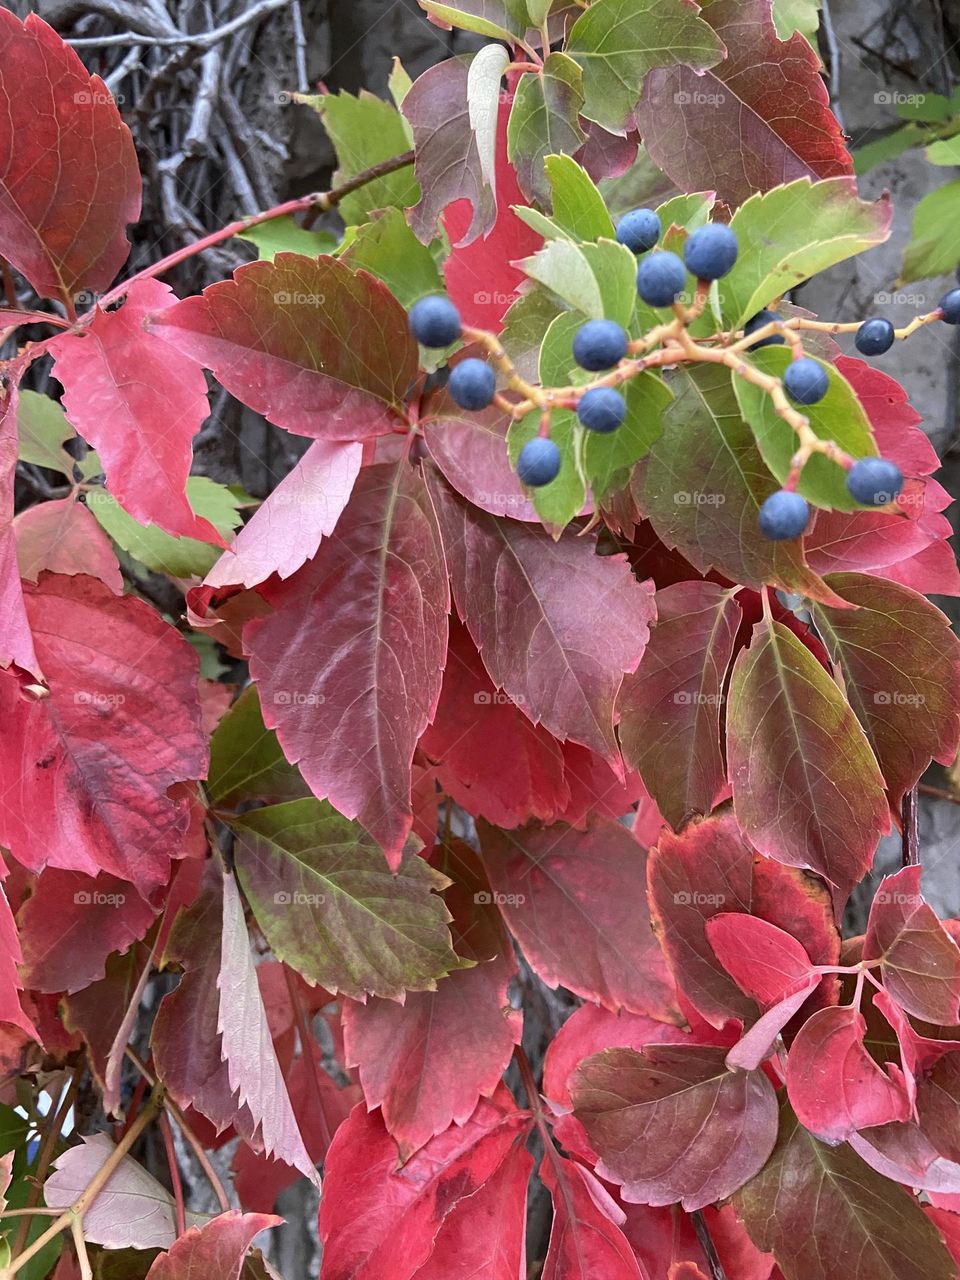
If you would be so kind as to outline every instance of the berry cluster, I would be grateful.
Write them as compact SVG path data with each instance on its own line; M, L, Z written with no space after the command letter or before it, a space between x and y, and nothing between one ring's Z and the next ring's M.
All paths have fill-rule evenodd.
M738 242L732 228L714 222L693 230L684 243L683 256L656 247L664 230L657 212L643 208L624 214L617 229L617 239L640 258L636 278L638 297L651 308L673 308L674 318L634 341L619 323L604 318L585 321L573 339L573 356L580 369L599 376L591 385L544 389L523 382L494 335L463 326L455 306L443 295L419 300L410 311L411 332L423 346L442 350L461 339L482 344L507 378L508 388L524 397L515 402L498 393L495 368L483 359L468 356L452 365L447 386L452 399L464 410L481 411L495 402L516 420L537 408L541 411L541 432L522 447L517 462L517 475L524 485L537 488L551 483L561 470L561 452L549 435L552 409L572 408L585 429L603 434L617 430L627 418L628 404L619 387L646 368L699 361L722 362L769 394L776 410L796 432L800 442L785 487L767 498L759 510L759 528L768 539L785 540L802 536L810 520L810 508L797 489L803 466L814 452L824 452L847 471L847 489L856 502L876 508L894 502L904 486L902 474L891 460L875 457L853 458L815 434L797 406L812 406L825 398L831 381L824 365L804 353L799 330L812 329L833 333L855 331L855 346L863 356L884 354L896 339L933 320L960 325L960 287L945 294L937 309L898 332L886 318L874 317L857 324L832 324L784 316L773 310L761 310L746 323L742 333L722 334L694 343L687 328L703 311L712 282L728 274L738 258ZM790 343L793 357L781 380L763 373L743 358L745 352ZM684 302L688 273L698 281L692 304Z

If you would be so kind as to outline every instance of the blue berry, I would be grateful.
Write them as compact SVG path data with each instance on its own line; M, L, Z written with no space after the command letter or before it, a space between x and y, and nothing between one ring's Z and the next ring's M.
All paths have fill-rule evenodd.
M887 459L876 457L866 457L855 462L848 473L847 484L848 491L855 500L866 505L881 506L893 501L901 491L903 486L903 476L896 464Z
M662 232L661 220L655 211L647 208L637 208L625 214L619 222L616 233L617 240L637 255L652 248L658 241Z
M550 439L536 436L524 445L519 455L517 466L517 474L522 484L532 487L541 487L553 481L559 472L561 464L561 456L557 445Z
M577 364L582 368L594 372L604 371L614 367L627 354L628 337L624 329L618 323L608 320L591 320L582 325L575 336L573 343L573 354Z
M808 357L802 357L791 362L784 375L783 382L786 392L795 402L809 406L819 401L826 395L829 385L829 380L826 370L814 360Z
M762 504L759 512L758 521L761 533L770 540L779 541L794 539L800 536L806 528L810 514L809 507L805 499L795 492L780 490L769 496Z
M686 270L683 263L677 255L667 250L650 255L641 262L637 275L637 289L642 300L649 305L655 307L664 307L672 305L683 291L686 284Z
M754 315L744 326L744 335L749 336L773 321L779 321L783 319L780 313L764 309ZM751 344L748 350L755 350L770 345L784 345L786 340L782 334L774 333Z
M890 349L895 339L895 333L894 328L890 321L881 317L876 317L864 321L856 332L855 341L856 348L862 355L873 356L882 354Z
M448 383L448 391L455 402L464 410L479 411L489 406L493 399L496 387L495 375L491 366L482 360L475 358L468 358L455 365L451 371Z
M444 295L434 295L418 300L410 310L409 321L411 332L416 339L425 346L438 349L448 346L461 336L462 329L461 318L455 306Z
M627 410L626 402L622 394L610 387L596 387L585 392L580 400L577 411L578 417L583 426L595 432L606 433L616 430L624 421Z
M956 288L949 291L940 299L939 306L942 312L942 319L947 323L953 325L960 324L960 288Z
M730 227L720 223L710 223L695 230L687 239L684 248L684 259L687 269L699 279L711 281L726 275L734 265L738 252L737 236Z

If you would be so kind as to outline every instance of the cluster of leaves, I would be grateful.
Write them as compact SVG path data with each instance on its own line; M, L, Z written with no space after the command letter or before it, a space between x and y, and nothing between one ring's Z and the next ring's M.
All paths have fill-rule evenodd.
M924 592L960 593L934 455L900 386L820 335L812 345L830 379L809 426L859 457L883 452L908 478L896 510L862 511L818 455L801 480L818 513L802 541L764 541L755 515L789 470L793 444L782 420L720 365L647 371L630 382L627 420L613 437L586 436L571 412L553 418L565 463L557 483L531 496L510 465L531 426L498 408L464 415L408 329L408 307L445 287L465 319L497 334L514 367L544 386L575 380L569 343L584 318L614 317L636 338L657 322L636 297L634 256L614 239L610 207L656 202L669 248L712 215L729 216L743 246L733 272L711 288L702 324L732 332L795 285L887 236L890 206L861 202L810 44L786 16L814 8L755 0L595 0L587 6L524 0L422 0L431 18L491 37L487 50L391 81L395 104L343 94L312 99L339 151L341 199L305 199L224 230L251 239L261 256L199 296L180 299L158 279L169 260L118 284L140 185L128 132L102 84L44 23L0 11L0 225L6 257L48 310L0 312L5 331L44 319L53 328L3 365L0 497L0 842L9 853L1 910L0 1055L6 1091L0 1169L10 1213L44 1204L64 1217L11 1219L0 1275L89 1277L90 1260L112 1277L264 1277L267 1264L248 1249L289 1182L322 1170L323 1280L426 1280L521 1273L534 1132L555 1214L540 1275L638 1280L920 1280L956 1278L960 1248L960 929L925 905L914 865L883 882L864 938L842 941L837 920L930 759L952 761L960 738L960 647ZM240 526L250 498L191 474L192 440L208 413L208 377L277 426L311 441L300 461ZM238 1212L198 1220L129 1153L159 1109L200 1153L231 1141ZM578 998L536 1078L521 1048L525 992L538 981ZM63 1120L87 1071L117 1129L62 1143ZM13 515L16 459L62 477L64 494ZM285 215L338 201L347 232L334 244ZM164 618L149 600L152 573L166 575L186 596L185 617ZM74 1083L45 1122L24 1086L64 1079ZM59 404L19 387L41 357L64 389ZM180 975L143 1027L142 996L156 970ZM780 373L786 352L773 346L748 355L759 371ZM222 653L250 670L244 689L220 680ZM523 1108L503 1080L514 1060L524 1085ZM72 1226L80 1262L57 1252ZM139 1019L147 1061L129 1045Z

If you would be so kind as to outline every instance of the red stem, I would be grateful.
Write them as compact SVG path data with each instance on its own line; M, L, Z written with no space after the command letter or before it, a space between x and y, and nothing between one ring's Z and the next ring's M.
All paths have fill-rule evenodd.
M184 1200L182 1183L176 1158L172 1132L166 1112L161 1112L159 1119L159 1125L163 1140L175 1202L177 1237L183 1235L186 1229Z

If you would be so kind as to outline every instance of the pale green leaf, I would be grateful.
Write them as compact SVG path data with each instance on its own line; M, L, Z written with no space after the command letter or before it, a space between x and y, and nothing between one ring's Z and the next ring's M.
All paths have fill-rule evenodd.
M410 228L401 210L390 208L374 215L371 221L353 230L341 257L352 269L361 268L381 279L407 310L420 298L444 290L443 280L430 249L419 241Z
M421 5L429 14L454 27L495 39L502 39L510 43L523 36L526 24L516 20L503 0L458 0L454 3L443 3L439 0L420 0Z
M626 247L609 240L578 245L561 239L554 239L532 256L519 264L527 275L543 284L561 299L587 317L594 319L609 318L626 327L631 323L636 295L636 269L634 257Z
M337 238L330 232L309 230L296 223L292 217L282 217L258 224L238 234L238 238L244 239L255 245L260 258L272 261L278 252L293 252L311 257L331 252L337 246Z
M490 44L481 49L470 63L467 80L467 101L470 126L475 136L481 172L484 180L495 193L496 187L495 158L501 82L511 57L502 44Z
M819 24L821 0L773 0L773 17L778 38L782 41L787 41L795 32L799 32L816 48L815 37Z
M937 276L950 272L960 263L960 180L955 180L931 192L920 201L915 210L910 241L906 249L899 284Z
M21 390L17 410L17 426L19 434L18 457L20 461L48 468L72 478L74 461L64 449L65 443L76 438L76 433L66 417L60 405L49 397L29 390Z

